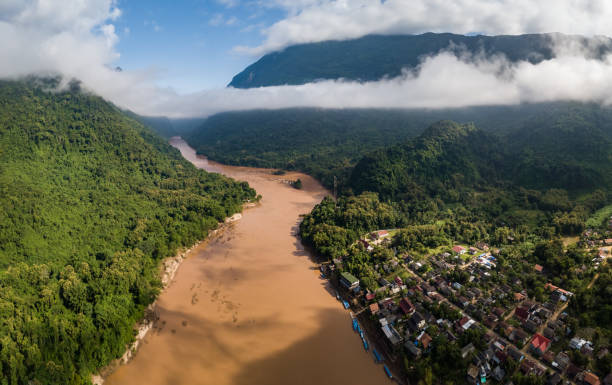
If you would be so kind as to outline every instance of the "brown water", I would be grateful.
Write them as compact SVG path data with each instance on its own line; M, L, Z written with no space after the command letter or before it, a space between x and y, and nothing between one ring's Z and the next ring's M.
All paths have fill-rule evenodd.
M295 235L300 215L306 213L326 195L326 190L310 176L295 173L275 177L267 170L219 165L200 157L182 140L175 138L170 143L181 151L184 157L199 167L246 181L263 196L260 206L244 210L242 219L234 223L220 236L193 250L180 267L172 283L160 296L157 307L160 317L156 328L148 334L136 357L128 364L121 367L106 380L106 385L127 384L212 384L216 385L337 384L379 384L392 383L385 376L382 366L374 363L372 353L365 353L360 339L352 330L350 316L336 299ZM299 177L303 182L303 190L297 190L280 182L278 178L295 179Z

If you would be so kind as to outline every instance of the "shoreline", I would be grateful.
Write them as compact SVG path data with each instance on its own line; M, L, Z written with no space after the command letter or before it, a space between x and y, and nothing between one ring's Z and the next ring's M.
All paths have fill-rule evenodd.
M137 333L134 340L126 349L122 356L112 361L96 373L91 375L91 380L93 385L103 385L107 377L109 376L121 366L130 362L135 356L142 343L150 331L154 326L158 318L155 309L158 301L158 297L170 286L179 268L193 250L203 245L204 247L211 240L219 236L235 222L242 218L242 212L234 214L218 224L217 228L209 232L207 236L187 248L179 249L175 255L164 259L160 264L160 278L162 287L155 300L145 309L143 317L139 322L134 325L134 329ZM242 211L249 208L257 207L258 203L252 202L243 203Z

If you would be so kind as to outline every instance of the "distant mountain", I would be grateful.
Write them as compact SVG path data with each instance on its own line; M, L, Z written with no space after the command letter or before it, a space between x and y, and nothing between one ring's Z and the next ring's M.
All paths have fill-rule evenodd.
M328 41L290 46L281 51L267 54L235 76L228 85L237 88L248 88L281 85L297 85L325 79L343 79L359 81L373 81L388 77L395 77L401 75L403 69L414 69L424 56L433 55L445 50L450 51L458 55L465 53L480 54L487 56L502 54L513 62L525 60L535 63L554 57L553 42L564 43L593 48L594 56L601 56L612 51L612 40L607 38L588 39L584 37L559 34L534 34L510 36L467 36L448 33L427 33L420 35L369 35L358 39L339 41Z
M65 91L56 90L59 79L31 79L26 81L0 81L0 346L0 384L88 384L92 373L113 359L120 357L134 337L134 326L159 291L159 267L161 259L175 254L177 249L201 239L227 216L241 210L243 202L256 194L248 185L197 169L164 140L102 98L78 91L77 82Z

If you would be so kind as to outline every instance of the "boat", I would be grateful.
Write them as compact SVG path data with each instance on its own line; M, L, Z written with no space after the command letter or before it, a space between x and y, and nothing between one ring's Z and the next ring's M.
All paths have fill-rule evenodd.
M389 378L393 378L393 377L389 369L385 364L383 367L385 372Z
M325 278L325 274L322 272L321 271L320 276L321 278Z
M353 329L355 331L357 331L358 325L357 321L354 317L352 321Z
M339 300L341 299L339 294L337 290L335 293L336 293L336 299Z
M360 330L359 333L361 338L364 339L364 336L363 331Z
M382 360L381 356L380 355L376 350L377 349L373 349L373 353L375 357L376 361L377 362L381 362Z
M367 351L369 347L367 342L364 338L363 341L364 349Z
M344 300L342 302L345 309L348 309L350 306L348 302Z

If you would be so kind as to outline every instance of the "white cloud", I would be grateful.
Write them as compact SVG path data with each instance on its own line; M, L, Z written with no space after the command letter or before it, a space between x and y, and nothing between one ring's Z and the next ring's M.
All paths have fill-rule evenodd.
M612 36L612 3L608 0L468 0L266 0L264 5L281 7L287 10L289 16L264 29L265 41L258 47L236 47L237 51L258 55L294 44L336 39L356 38L369 34L408 34L428 32L451 32L463 34L475 32L494 35L551 32L562 32L570 34L596 35L598 34Z
M210 18L208 24L212 26L218 26L224 23L224 17L221 13L217 13Z
M177 95L169 91L162 100L138 105L134 103L134 108L144 113L173 116L204 116L227 110L270 109L294 107L349 108L437 108L512 104L561 100L593 101L608 104L612 104L612 57L600 60L586 58L581 54L567 53L556 59L535 64L524 62L512 64L501 57L486 59L479 57L467 57L457 58L453 53L446 52L425 59L417 72L407 72L400 78L365 83L338 81L326 81L297 86L283 86L246 89L223 88L186 95Z
M80 79L85 87L121 106L142 114L176 116L203 116L222 111L261 108L310 107L349 108L367 107L430 108L550 101L564 99L612 103L612 57L596 60L582 50L567 46L559 47L557 59L534 64L523 62L511 64L502 58L458 57L448 52L425 58L417 71L404 73L400 78L367 83L328 81L297 86L272 87L244 90L223 88L182 95L171 89L154 86L157 74L153 71L114 71L112 63L119 57L115 49L118 39L113 22L121 15L113 0L65 0L61 1L41 0L18 1L5 0L0 3L0 53L0 77L15 77L34 73L54 71ZM451 6L446 15L436 15L431 18L460 20L466 13ZM324 7L329 1L301 0L313 7ZM595 11L590 8L572 16L578 21ZM418 0L412 6L416 15L422 14ZM338 2L335 6L351 8L350 1ZM482 5L488 14L487 7L497 7L494 0L490 5ZM444 0L428 0L433 4L444 4ZM593 18L593 26L599 25L599 18ZM348 24L347 31L357 29ZM296 11L298 19L304 12ZM605 15L607 9L598 9ZM399 1L388 0L385 4Z

